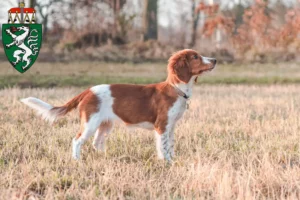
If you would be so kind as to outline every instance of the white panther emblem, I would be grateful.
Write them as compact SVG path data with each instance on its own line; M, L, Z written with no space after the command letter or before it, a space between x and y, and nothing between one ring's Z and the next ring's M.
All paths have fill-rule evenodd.
M10 35L13 39L12 43L6 45L7 49L8 48L15 45L20 49L15 51L14 50L13 57L17 60L14 62L12 62L14 66L22 60L22 61L26 62L26 65L21 68L25 69L30 65L31 61L32 60L28 57L34 54L35 56L38 51L38 45L37 41L38 39L38 35L33 36L32 33L36 32L37 33L39 32L35 29L34 29L29 33L30 30L28 26L22 26L16 28L16 31L25 31L20 35L18 36L12 33L10 29L6 29L6 33ZM25 42L24 42L27 37L28 37L28 41L27 42L29 46L30 47L26 46ZM22 59L21 58L20 54L23 54Z

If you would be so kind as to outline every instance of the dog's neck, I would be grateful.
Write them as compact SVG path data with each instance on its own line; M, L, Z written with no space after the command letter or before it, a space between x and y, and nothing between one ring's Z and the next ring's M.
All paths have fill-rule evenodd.
M192 76L188 83L180 82L176 81L176 82L169 78L168 77L167 82L181 91L186 95L189 97L187 98L191 98L192 94L192 87L194 83L197 76Z

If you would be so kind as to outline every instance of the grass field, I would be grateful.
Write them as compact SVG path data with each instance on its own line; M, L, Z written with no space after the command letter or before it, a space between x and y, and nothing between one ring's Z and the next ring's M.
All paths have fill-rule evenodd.
M37 62L29 71L24 74L19 74L7 61L0 63L0 88L17 86L22 88L31 87L64 87L73 86L86 87L102 83L151 83L165 80L166 74L166 63L144 63L140 64L124 63L122 64L118 63L84 62L60 63L41 63ZM230 64L217 65L215 70L198 79L199 84L233 84L285 84L300 83L300 75L299 64L295 63L282 63L278 64Z
M170 166L156 159L153 133L142 129L128 129L121 125L117 125L108 140L106 153L95 152L92 147L90 139L83 147L82 160L78 162L71 159L71 141L79 129L78 112L72 112L52 126L35 116L32 110L20 103L18 99L29 96L34 96L59 106L83 89L73 87L69 88L33 89L8 88L0 90L0 199L9 199L13 196L42 199L169 199L300 199L300 154L299 150L300 132L300 85L283 85L253 86L245 85L202 85L195 88L190 108L179 122L175 131L176 143L175 148L177 157L174 164ZM299 75L295 73L290 73L294 77ZM30 72L35 73L36 68ZM150 74L144 74L152 78Z

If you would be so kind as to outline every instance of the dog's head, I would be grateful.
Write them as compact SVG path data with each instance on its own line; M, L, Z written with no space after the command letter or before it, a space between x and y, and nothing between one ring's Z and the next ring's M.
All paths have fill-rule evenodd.
M217 60L213 58L204 57L200 55L195 51L190 49L186 49L177 52L174 54L169 58L168 71L168 76L173 76L173 81L179 82L188 83L192 77L196 77L203 73L203 72L210 71L216 66Z

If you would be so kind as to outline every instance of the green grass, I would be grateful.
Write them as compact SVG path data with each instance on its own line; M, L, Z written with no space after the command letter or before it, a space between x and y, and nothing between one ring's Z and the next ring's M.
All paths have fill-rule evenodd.
M0 79L0 89L8 87L12 87L17 86L21 88L36 88L41 87L45 88L58 87L65 87L69 86L82 87L88 87L94 85L101 84L122 83L145 84L162 81L161 79L150 78L128 77L122 77L100 76L96 77L78 76L58 76L48 75L32 76L34 75L26 76L22 76L11 75L7 76L2 76Z
M124 63L83 62L63 63L36 63L29 71L24 74L20 74L8 63L4 62L0 64L0 88L17 86L22 88L31 87L33 88L38 87L66 87L70 86L87 87L99 84L122 83L145 84L159 82L165 80L166 76L166 63L144 63L140 64ZM203 75L198 78L198 84L255 84L260 85L269 84L296 84L300 83L300 75L299 64L295 63L282 63L280 64L267 64L219 65L211 72Z
M26 76L22 76L11 75L7 76L0 76L0 89L9 87L32 88L41 88L64 87L72 86L77 87L87 87L99 84L123 83L140 84L146 84L158 82L162 81L165 79L157 78L137 77L99 76L95 77L79 76L58 76L48 75L32 76L34 75ZM296 84L300 83L300 78L272 77L220 77L211 79L205 77L198 80L198 84L254 84L258 85L273 84Z

